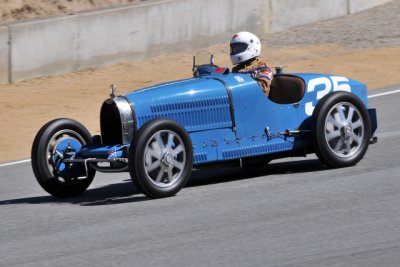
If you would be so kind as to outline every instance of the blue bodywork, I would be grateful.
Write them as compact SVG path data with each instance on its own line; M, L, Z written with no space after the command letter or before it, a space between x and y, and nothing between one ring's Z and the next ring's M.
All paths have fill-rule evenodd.
M122 121L117 132L128 137L115 144L111 141L106 144L99 143L86 146L79 153L80 158L105 158L109 159L126 158L131 139L145 123L158 118L167 118L178 122L188 133L193 144L193 164L198 165L220 161L225 161L293 151L306 151L310 146L310 118L318 101L331 92L339 90L348 91L358 96L368 108L367 90L365 85L357 81L338 76L307 73L299 73L281 74L299 79L304 82L305 90L304 95L301 100L294 103L284 104L279 104L266 97L256 81L248 75L235 73L231 73L226 69L217 69L206 75L166 83L138 90L116 98L128 103L132 111L132 119L129 123ZM105 125L102 129L102 135L112 135L112 126ZM132 131L125 134L124 124L131 124ZM115 100L110 99L105 102L110 103Z

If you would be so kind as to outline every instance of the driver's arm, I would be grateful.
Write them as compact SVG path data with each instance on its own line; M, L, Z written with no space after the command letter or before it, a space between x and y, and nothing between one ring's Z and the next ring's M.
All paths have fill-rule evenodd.
M273 77L272 70L267 66L264 66L254 69L254 75L252 75L253 77L259 84L266 95L267 96L269 95L270 89L271 81Z

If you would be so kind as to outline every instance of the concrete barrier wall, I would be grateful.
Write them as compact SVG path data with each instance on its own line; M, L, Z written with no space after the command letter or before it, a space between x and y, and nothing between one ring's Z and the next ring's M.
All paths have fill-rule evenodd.
M72 16L70 17L60 17L56 18L23 22L10 25L10 33L12 37L11 46L11 81L56 74L68 72L76 70L77 59L76 57L80 49L77 45L78 33L78 22L79 16Z
M348 12L349 14L353 14L370 8L386 3L392 1L390 0L348 0L349 3L348 4L349 9Z
M193 51L209 45L229 41L233 33L242 30L247 30L259 34L271 33L295 26L346 15L386 2L390 0L258 0L152 0L142 4L35 20L18 22L0 28L0 82L7 82L69 72L91 67L96 67L132 59L138 59L169 52Z
M227 1L204 0L200 1L181 0L179 1L167 1L141 6L135 6L130 8L92 13L90 21L86 19L80 23L80 37L78 41L81 52L77 58L79 66L84 68L109 62L120 62L121 60L143 58L148 56L172 51L176 52L198 48L220 41L231 35L231 31L239 27L248 28L258 24L254 18L262 17L260 12L247 4L242 0L236 0L231 3ZM242 10L246 15L242 17L236 14L237 10ZM254 3L262 3L258 0Z

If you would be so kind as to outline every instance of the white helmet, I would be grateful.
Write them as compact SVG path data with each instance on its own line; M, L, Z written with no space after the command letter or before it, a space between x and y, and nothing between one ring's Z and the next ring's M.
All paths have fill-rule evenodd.
M233 65L239 64L255 57L259 56L261 52L261 44L259 38L255 35L249 32L239 32L233 36L230 45L231 49L230 58Z

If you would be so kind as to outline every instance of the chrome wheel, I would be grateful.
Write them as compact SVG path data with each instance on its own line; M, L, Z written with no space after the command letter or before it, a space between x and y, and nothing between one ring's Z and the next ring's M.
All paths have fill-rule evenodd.
M364 120L358 109L353 104L346 102L341 102L333 106L329 111L325 121L325 139L330 150L337 156L343 158L353 157L360 149L362 147L365 133Z
M74 159L76 154L86 142L81 135L74 131L69 129L65 129L56 133L51 137L46 150L47 167L57 180L57 181L62 183L71 182L78 179L82 179L86 178L85 174L82 170L82 166L76 163L65 163L63 159Z
M129 170L131 178L137 189L152 198L161 198L173 196L183 188L191 176L193 160L193 146L189 135L183 127L177 122L164 118L160 118L148 122L140 128L130 146L129 155Z
M153 135L146 144L144 152L144 166L145 172L150 182L159 187L167 187L172 185L180 179L184 171L186 163L186 155L184 143L178 134L170 130L160 130Z
M70 119L63 118L51 121L44 125L39 131L36 136L32 146L31 158L32 168L37 180L44 190L56 197L69 197L78 195L86 190L91 183L95 175L95 170L91 168L85 168L85 165L81 163L73 163L65 162L66 159L73 159L77 157L81 147L89 142L91 138L90 134L86 128L78 122Z

